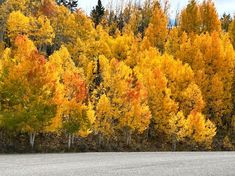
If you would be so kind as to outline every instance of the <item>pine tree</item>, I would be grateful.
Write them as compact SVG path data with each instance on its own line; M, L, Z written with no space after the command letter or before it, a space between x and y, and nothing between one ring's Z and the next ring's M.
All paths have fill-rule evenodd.
M228 14L224 13L221 19L220 18L222 30L225 32L228 32L229 28L230 23L231 25L232 19L230 14Z
M105 9L103 5L102 4L101 0L98 0L98 2L95 8L94 6L93 9L91 12L91 17L95 25L95 27L101 22L105 12Z

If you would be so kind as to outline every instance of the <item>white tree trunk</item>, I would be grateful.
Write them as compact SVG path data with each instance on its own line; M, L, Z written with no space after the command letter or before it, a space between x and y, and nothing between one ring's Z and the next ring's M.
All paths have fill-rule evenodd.
M68 134L68 150L71 148L74 143L75 137L75 135L73 134Z
M35 132L31 132L30 134L29 132L29 141L32 148L34 148L35 139L36 133Z
M68 137L68 149L72 148L71 147L71 137L72 139L71 134L69 134Z
M131 130L126 129L125 132L126 130L125 134L126 132L125 136L126 134L126 144L128 147L131 143L131 138L132 134Z

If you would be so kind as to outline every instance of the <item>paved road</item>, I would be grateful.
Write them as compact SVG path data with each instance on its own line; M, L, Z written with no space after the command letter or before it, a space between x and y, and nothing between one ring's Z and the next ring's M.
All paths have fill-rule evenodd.
M47 154L25 155L0 155L0 176L235 176L235 152L226 152L224 153L95 153L73 154Z

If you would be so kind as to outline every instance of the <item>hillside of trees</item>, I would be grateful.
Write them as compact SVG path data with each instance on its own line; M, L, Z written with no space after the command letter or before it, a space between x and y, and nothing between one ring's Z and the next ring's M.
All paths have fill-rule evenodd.
M0 6L0 152L19 152L110 151L162 151L235 150L235 19L227 13L220 18L214 4L211 0L205 0L201 3L191 0L176 16L175 20L170 20L169 15L170 1L145 0L142 4L132 3L122 4L117 9L103 7L101 0L97 4L89 15L80 9L76 0L69 1L57 0L2 0Z

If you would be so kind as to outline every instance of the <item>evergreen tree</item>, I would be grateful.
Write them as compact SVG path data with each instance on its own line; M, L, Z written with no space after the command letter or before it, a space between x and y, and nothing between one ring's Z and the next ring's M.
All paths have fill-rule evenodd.
M224 13L221 19L220 18L222 30L225 32L228 32L229 28L230 23L231 25L232 19L230 14L228 14Z
M98 0L98 2L95 8L94 6L93 9L91 12L91 17L94 23L95 23L95 27L100 23L104 15L105 11L105 9L103 5L102 4L101 0Z

